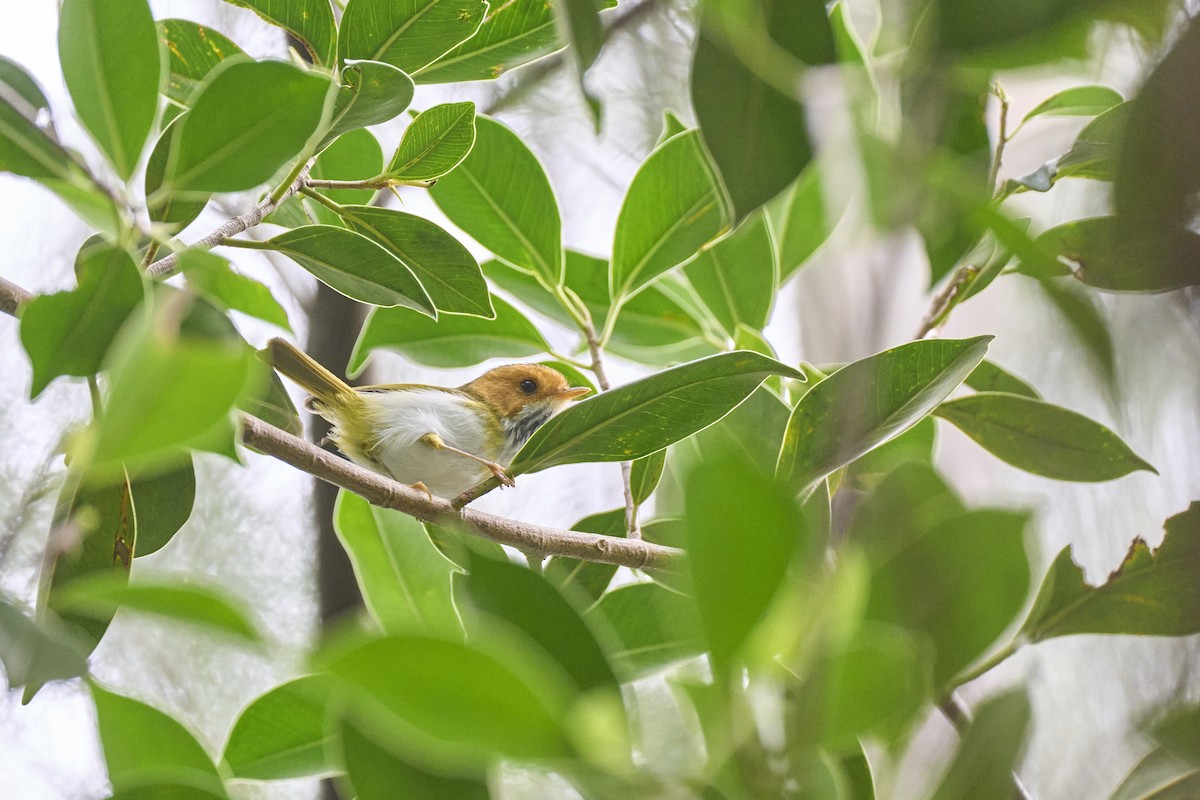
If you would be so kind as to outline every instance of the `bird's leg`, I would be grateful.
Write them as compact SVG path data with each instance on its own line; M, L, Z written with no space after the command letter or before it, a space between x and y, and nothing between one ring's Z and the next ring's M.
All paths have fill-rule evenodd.
M495 462L483 458L446 444L438 434L432 432L424 435L417 440L439 450L443 450L454 453L478 462L489 469L504 486L515 486L515 481L507 472L504 467Z
M431 492L423 482L419 481L410 485L410 487L426 494L431 502L435 499L434 498Z

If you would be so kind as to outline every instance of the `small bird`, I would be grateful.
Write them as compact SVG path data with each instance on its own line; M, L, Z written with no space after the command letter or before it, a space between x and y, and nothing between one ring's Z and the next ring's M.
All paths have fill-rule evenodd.
M493 473L507 487L515 484L505 469L537 428L591 389L571 386L559 371L539 364L516 364L497 367L457 389L412 383L353 388L295 346L280 338L272 338L265 353L273 367L313 394L305 407L332 423L329 439L353 462L433 495L451 499Z

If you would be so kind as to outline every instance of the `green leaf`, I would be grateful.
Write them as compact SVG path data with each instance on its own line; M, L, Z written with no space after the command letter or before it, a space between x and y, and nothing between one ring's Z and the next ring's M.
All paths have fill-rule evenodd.
M73 101L76 114L121 178L127 180L135 170L147 136L155 121L163 59L153 18L147 0L113 0L105 4L103 10L91 0L64 0L61 6L58 34L59 55L64 79Z
M345 796L353 796L359 800L394 800L397 796L417 798L424 800L487 800L490 796L486 780L480 778L441 774L405 760L391 750L381 746L352 725L343 722L340 733L341 750L348 780L353 788L353 794L347 792Z
M680 133L686 132L689 128L672 109L665 109L663 115L663 128L656 143L656 146L661 144L667 140Z
M413 97L414 87L412 80L405 72L391 65L374 61L359 61L342 68L341 83L335 96L334 107L329 129L322 141L322 146L351 130L379 124L391 120L407 109Z
M942 403L934 413L952 423L995 456L1024 471L1059 480L1097 482L1112 480L1138 470L1157 471L1137 455L1112 431L1083 415L1036 399L995 392L985 392Z
M0 596L0 660L3 664L8 690L27 685L30 696L48 682L75 678L84 674L87 667L86 660L89 649L79 636L51 614L44 614L41 620L36 622L7 597Z
M342 61L363 59L391 64L411 74L434 61L474 34L479 27L489 6L482 0L405 0L397 3L390 0L349 0L342 17L338 45L338 55Z
M1117 156L1131 110L1131 103L1125 102L1100 115L1082 129L1069 151L1057 160L1055 180L1067 177L1075 177L1109 181L1114 179Z
M242 609L238 608L219 592L213 589L176 580L169 583L157 583L150 581L129 582L123 578L116 580L106 574L81 578L58 588L54 603L56 609L106 620L111 618L118 608L162 616L174 621L198 624L252 642L261 642L261 635Z
M1186 636L1200 631L1200 584L1196 562L1200 557L1200 503L1193 502L1186 511L1166 520L1166 534L1160 547L1152 554L1144 540L1136 538L1121 565L1102 586L1092 587L1085 583L1082 570L1073 563L1068 548L1060 552L1044 578L1036 600L1021 630L1033 641L1074 634L1119 634L1165 636Z
M553 7L542 0L512 0L491 8L475 35L463 42L434 62L416 71L414 77L418 83L444 83L481 80L492 80L511 69L540 57L560 46L557 40Z
M573 753L560 724L570 693L562 676L526 670L531 664L522 661L520 668L479 649L464 644L417 636L393 636L372 640L325 656L326 668L353 693L350 697L356 716L412 750L458 764L482 763L498 757L520 760L570 757Z
M353 351L348 369L353 376L360 373L371 351L377 348L386 348L400 353L410 360L429 366L447 368L472 366L490 358L519 358L545 352L551 348L542 335L521 313L498 297L492 297L496 317L490 320L471 316L444 316L436 321L410 311L399 309L375 309L369 315Z
M617 672L627 681L655 672L676 661L697 656L705 650L704 631L694 598L666 589L655 583L641 583L624 586L607 592L586 616L599 618L616 633L621 645L608 651Z
M928 340L905 344L850 364L821 381L803 396L791 415L779 456L778 474L800 490L903 432L926 416L966 378L982 359L992 336L961 340Z
M1010 691L989 699L979 706L963 738L955 758L933 797L933 800L1011 800L1014 794L1014 769L1018 766L1027 736L1031 715L1030 701L1024 688Z
M242 710L232 728L222 758L237 778L249 780L279 780L327 775L334 772L327 752L333 742L333 733L326 731L327 701L331 681L327 675L308 675L277 686L258 696Z
M866 612L866 618L927 634L937 650L933 673L934 685L940 688L981 655L1009 625L1024 605L1029 585L1029 568L1023 545L1023 535L1029 515L1005 510L979 509L953 516L928 528L913 531L915 538L896 544L889 554L877 554L872 560L871 592Z
M454 637L461 636L462 629L451 594L451 576L459 570L432 543L419 521L400 512L373 506L359 496L342 490L339 494L335 514L336 532L351 561L367 608L384 631L395 633L424 633Z
M386 176L398 180L429 180L438 178L450 172L467 157L475 142L475 106L473 102L440 104L418 115L405 131L398 148L387 168Z
M552 585L569 597L579 596L593 604L604 595L617 569L615 565L556 556L547 560L543 566L543 574ZM587 516L575 523L570 530L619 537L627 536L624 508Z
M1200 791L1200 768L1161 746L1152 750L1136 764L1113 793L1108 800L1189 800Z
M491 319L495 314L489 292L478 263L466 248L453 236L435 224L420 216L390 209L353 205L343 207L342 219L355 231L377 242L412 270L421 282L437 311L458 314L468 314Z
M304 436L304 427L299 418L298 413L280 377L265 364L260 363L265 374L263 382L265 389L256 395L242 399L239 408L280 429L297 436Z
M292 331L285 310L264 284L234 271L227 260L208 251L189 249L177 255L179 267L190 289L204 295L221 308L235 310L277 326L288 332Z
M1163 292L1200 284L1200 272L1193 267L1200 255L1200 234L1181 229L1167 238L1127 234L1119 228L1116 217L1099 217L1073 221L1047 230L1038 237L1037 241L1058 256L1064 257L1078 265L1073 275L1088 286L1108 291L1141 292Z
M149 782L139 784L135 787L115 791L107 800L226 800L227 795L211 788L202 788L187 782Z
M588 89L584 80L587 72L594 63L604 43L604 33L599 14L601 7L598 0L563 0L554 5L559 39L572 49L576 69L579 88L591 112L596 131L600 131L601 115L600 102Z
M236 44L220 33L207 26L184 19L167 19L156 22L159 40L165 45L168 56L168 72L164 95L183 106L189 106L196 91L203 81L216 66L228 58L246 55Z
M975 369L964 381L966 385L978 392L1000 392L1028 397L1040 401L1040 394L1032 386L1003 369L993 362L985 359Z
M755 353L736 351L682 364L574 404L538 429L516 456L509 470L516 476L567 463L634 460L645 457L704 428L723 417L750 395L768 375L784 375L798 378L801 373L774 360Z
M932 464L937 430L933 417L927 417L907 431L854 461L849 469L849 478L857 488L869 488L875 485L879 476L888 474L903 464L916 461L926 464Z
M539 161L517 135L504 125L486 116L477 116L475 146L454 171L438 181L430 191L431 197L452 222L497 256L517 266L534 272L551 285L561 283L563 270L559 211L552 188Z
M646 502L653 493L661 479L665 465L666 457L666 450L664 449L633 462L631 473L631 484L633 499L636 504L640 505Z
M929 463L909 462L896 467L858 504L849 531L849 539L862 549L871 565L881 565L933 528L966 512L966 507L937 471Z
M780 286L803 266L829 237L832 233L836 219L827 207L823 187L823 171L818 163L812 162L802 172L788 197L785 214L779 229L779 246Z
M54 378L63 375L86 377L97 373L118 331L132 312L140 305L146 293L140 272L130 255L120 247L104 244L98 247L85 247L80 256L78 271L80 285L74 290L36 296L21 308L21 339L33 367L31 397L37 397Z
M635 175L625 197L616 224L610 280L610 294L615 299L626 298L671 268L689 259L705 244L730 227L732 210L697 131L689 131L668 139L651 153Z
M336 45L336 26L332 10L326 0L225 0L234 5L250 9L267 22L282 28L303 44L311 60L318 65L329 67L333 65Z
M794 500L791 491L731 452L730 456L692 469L684 480L684 521L690 574L715 673L727 679L741 649L768 610L794 558L803 553L810 561L821 548L808 520ZM730 536L731 530L739 530L738 536Z
M287 255L323 282L345 295L365 303L388 307L402 305L433 317L437 313L426 292L412 270L383 247L361 234L329 225L310 225L290 230L266 242L271 248Z
M331 180L364 180L377 176L383 169L383 153L379 142L369 130L355 129L338 137L316 159L311 174L313 178ZM337 203L369 203L375 195L375 189L321 189L323 193ZM316 209L332 218L335 224L340 224L340 219L326 207L314 204Z
M764 212L749 217L732 233L704 250L684 268L684 273L697 293L728 335L734 336L740 323L754 330L762 330L768 320L779 271L775 245Z
M179 122L171 148L173 159L164 187L176 192L230 192L254 188L272 178L285 163L299 154L323 120L332 82L318 72L305 70L280 62L248 62L229 60L215 68L195 98L192 110Z
M1103 113L1123 102L1123 97L1115 90L1105 86L1089 85L1074 87L1058 92L1040 103L1028 112L1023 119L1023 123L1039 116L1095 116Z
M192 733L165 713L131 698L110 692L93 682L88 682L96 708L100 737L110 782L114 792L135 791L147 783L178 782L211 792L220 797L226 797L220 776L211 759Z
M20 65L6 57L0 56L0 83L15 93L15 97L3 98L5 102L24 105L23 111L27 117L34 120L40 115L51 113L50 103L37 81ZM18 99L24 101L24 104L19 103Z
M177 128L181 122L181 117L175 119L166 127L155 144L147 163L144 184L144 191L147 198L147 211L152 221L170 225L172 231L180 231L197 218L207 206L210 196L206 194L194 195L187 198L176 197L170 192L160 193L170 164L172 148Z
M155 552L167 543L189 519L194 505L196 482L193 460L188 456L181 467L170 471L143 477L131 477L130 491L136 516L137 538L133 556L138 557Z

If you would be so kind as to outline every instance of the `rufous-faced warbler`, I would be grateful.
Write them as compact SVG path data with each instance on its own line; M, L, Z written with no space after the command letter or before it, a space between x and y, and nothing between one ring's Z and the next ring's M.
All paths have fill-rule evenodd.
M414 384L381 385L353 388L289 342L274 337L266 350L271 365L314 395L305 403L308 409L328 420L332 426L328 439L356 464L438 496L450 498L472 487L491 473L507 486L515 484L505 469L534 431L570 403L591 391L585 387L571 387L560 372L539 364L515 364L494 368L459 388Z

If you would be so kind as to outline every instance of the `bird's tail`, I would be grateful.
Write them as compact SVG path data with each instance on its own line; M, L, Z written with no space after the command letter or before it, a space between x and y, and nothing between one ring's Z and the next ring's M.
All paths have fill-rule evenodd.
M357 405L362 399L354 389L311 357L290 343L280 338L272 338L264 352L269 363L280 372L310 392L322 405L336 407Z

